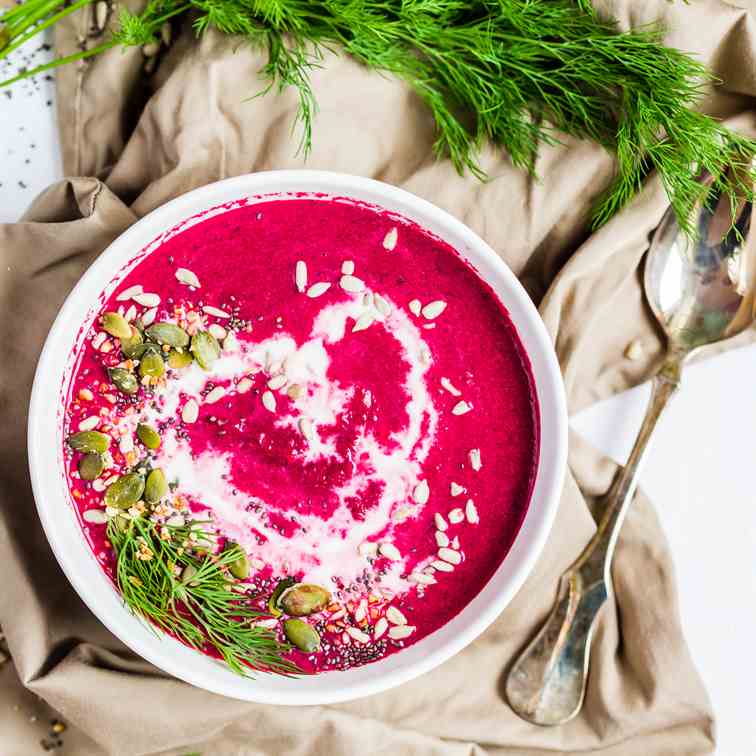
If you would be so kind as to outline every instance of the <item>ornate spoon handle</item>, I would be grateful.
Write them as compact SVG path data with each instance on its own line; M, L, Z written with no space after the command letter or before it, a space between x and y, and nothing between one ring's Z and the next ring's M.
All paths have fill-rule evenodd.
M607 495L603 512L596 532L580 556L560 579L556 602L544 625L513 665L507 680L506 695L513 710L524 719L539 725L556 725L568 721L579 712L584 697L589 661L591 636L596 618L607 597L612 556L627 509L636 489L639 469L655 426L665 407L679 386L680 362L669 360L653 380L651 398L639 433L626 465L620 471Z

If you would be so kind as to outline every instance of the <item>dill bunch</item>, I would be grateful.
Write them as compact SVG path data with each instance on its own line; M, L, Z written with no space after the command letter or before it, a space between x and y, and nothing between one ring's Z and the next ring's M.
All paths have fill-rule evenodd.
M198 556L182 546L201 524L195 521L180 527L160 525L140 517L129 521L124 529L119 529L114 518L107 525L107 535L116 555L115 580L127 607L134 613L188 645L199 650L211 647L233 671L248 677L253 670L289 675L302 671L284 657L291 647L278 641L274 632L251 623L268 616L250 606L249 597L236 592L224 569L240 557L237 548L224 550L215 561ZM161 538L160 530L165 530L166 537Z
M595 205L593 221L600 226L636 195L649 171L657 170L684 231L694 234L687 212L710 191L696 180L702 170L712 174L717 192L753 199L755 142L730 131L715 120L693 109L705 86L713 82L708 70L688 54L663 45L659 27L620 33L613 21L601 18L585 0L150 0L141 14L121 13L119 28L105 45L141 46L158 38L161 25L175 16L188 15L199 35L212 28L238 37L267 52L267 62L261 71L265 91L294 87L298 93L298 119L302 126L301 149L310 150L316 103L309 76L327 50L341 50L367 67L405 80L429 108L437 125L436 154L449 157L460 172L467 170L484 180L478 157L484 140L505 148L513 164L533 173L540 146L559 142L562 134L593 140L616 155L616 179ZM18 21L0 18L10 32L8 49L14 49ZM19 8L44 4L62 6L66 0L26 0ZM57 14L64 14L95 0L80 0ZM100 50L86 50L62 60L85 57ZM50 23L37 19L35 29Z

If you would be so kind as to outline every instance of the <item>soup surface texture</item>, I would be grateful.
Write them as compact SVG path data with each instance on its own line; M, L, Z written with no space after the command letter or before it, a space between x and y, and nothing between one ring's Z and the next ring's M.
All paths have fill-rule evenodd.
M260 616L246 622L295 645L286 657L308 672L343 669L386 657L447 624L482 589L508 553L528 507L538 459L538 409L529 362L502 302L451 247L411 222L374 207L335 197L286 197L241 204L189 226L141 257L102 303L77 355L66 397L64 454L70 492L95 556L117 584L116 555L108 534L115 521L123 532L140 520L167 542L178 533L180 552L218 565L242 604L260 610ZM135 552L143 567L160 556L147 541ZM108 449L91 451L85 441L92 432L106 436ZM177 583L191 585L191 575L172 563ZM240 558L231 564L220 558L231 548ZM211 642L202 650L218 655Z

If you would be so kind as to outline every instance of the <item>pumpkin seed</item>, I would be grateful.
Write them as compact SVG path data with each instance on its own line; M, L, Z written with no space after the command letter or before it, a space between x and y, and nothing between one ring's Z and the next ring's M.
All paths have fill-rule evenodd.
M306 622L300 619L288 619L283 622L283 627L285 635L291 644L301 651L308 653L312 653L316 651L320 648L320 637L316 630Z
M108 373L111 382L123 393L129 395L135 394L138 390L138 382L135 376L129 371L123 368L109 368Z
M243 580L249 576L250 570L249 562L246 555L238 544L232 543L227 546L227 551L233 551L238 554L237 558L228 565L230 573L238 579Z
M172 350L169 354L167 362L169 367L173 369L181 369L189 366L193 360L191 353L187 351L180 351Z
M88 453L96 453L101 454L106 452L110 445L111 440L109 436L98 431L90 430L92 431L82 431L72 434L67 438L67 442L73 450Z
M116 312L106 312L102 317L102 327L107 333L117 338L129 338L131 335L131 326L123 316Z
M150 349L143 354L139 366L139 372L142 377L148 376L152 378L159 378L164 374L165 368L164 362L162 357L155 349Z
M290 577L288 577L279 581L268 601L268 609L271 614L277 617L281 616L283 612L278 608L278 601L281 595L289 588L296 584L296 580Z
M136 434L140 441L149 449L157 449L161 443L161 439L157 431L150 425L140 423L137 427Z
M123 353L129 359L139 359L146 348L142 334L136 327L131 326L131 332L129 337L120 339L120 346Z
M89 481L94 480L100 476L104 469L104 461L101 454L90 452L83 456L79 462L78 469L81 479Z
M159 322L150 326L145 330L150 339L160 344L166 344L172 347L184 347L188 346L190 339L188 333L178 326L172 323L166 322Z
M278 605L286 614L299 617L309 615L321 611L330 603L331 597L330 593L320 586L312 584L297 584L284 591L278 600Z
M151 471L147 477L144 488L144 498L149 504L154 504L160 501L168 492L168 486L167 481L163 472L160 468L156 468Z
M105 493L105 505L120 509L127 509L137 502L141 497L145 488L145 478L137 473L127 473L114 481L107 489Z
M205 370L209 370L220 355L220 346L216 338L208 332L204 331L200 331L193 336L191 340L191 351L198 364Z
M116 528L119 532L123 533L128 529L129 521L128 519L120 515L116 515L113 519Z

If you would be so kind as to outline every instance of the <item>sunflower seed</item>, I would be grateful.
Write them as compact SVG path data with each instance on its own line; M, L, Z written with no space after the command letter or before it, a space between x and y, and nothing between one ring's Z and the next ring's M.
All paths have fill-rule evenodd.
M438 547L447 547L449 544L449 539L445 532L438 530L435 533L435 539Z
M455 508L450 511L448 515L448 519L451 524L457 524L463 521L465 517L462 508Z
M79 423L78 427L79 431L90 431L96 429L100 422L100 417L96 415L93 415L86 418Z
M423 364L428 365L432 362L432 356L429 349L426 347L422 347L420 353L420 360Z
M225 339L227 335L226 329L222 326L215 323L213 323L208 326L208 332L212 334L216 339L220 341Z
M461 396L461 392L454 386L448 378L442 377L440 380L442 387L451 394L455 396Z
M428 482L425 479L415 486L413 493L413 498L416 503L423 505L428 501L430 493Z
M391 543L386 542L380 544L378 550L381 555L388 559L392 561L398 561L401 559L401 555L398 549Z
M226 389L220 386L218 386L213 389L205 396L204 403L208 404L212 404L218 401L223 398L226 394Z
M468 455L470 463L474 471L478 471L482 468L482 464L481 453L479 448L475 448L470 450Z
M455 482L451 482L450 491L452 497L456 497L465 491L465 488L461 486Z
M312 298L316 298L320 296L326 292L330 288L331 284L327 282L318 282L309 287L306 293L308 297Z
M295 400L299 398L303 395L303 390L300 384L293 384L288 387L286 392L289 398Z
M126 454L134 450L134 445L133 438L130 434L126 434L121 437L119 443L119 450L122 454Z
M181 416L184 423L190 424L194 423L198 419L199 409L197 402L193 399L189 399L184 406L182 410Z
M267 385L271 390L277 390L282 388L287 384L287 379L285 375L277 375L268 380Z
M397 243L398 237L398 232L396 226L388 231L384 238L383 243L383 247L387 250L391 251L395 249Z
M355 266L354 262L350 260L347 260L342 263L341 272L343 275L347 275L351 276L354 272Z
M126 301L143 292L143 287L140 285L134 285L119 293L116 298L117 301Z
M435 560L430 564L435 569L442 572L452 572L454 569L454 565L444 561L440 560Z
M360 279L351 275L342 275L340 282L341 289L353 293L359 293L365 290L365 283Z
M440 548L437 553L439 559L454 565L458 565L461 561L461 555L459 552L449 548Z
M372 293L368 291L363 296L363 307L369 308L373 306L373 297Z
M92 489L98 492L103 492L107 486L102 478L98 478L92 482Z
M159 305L161 300L159 295L152 293L141 293L132 296L132 300L145 307L151 308Z
M82 519L89 523L96 524L105 524L109 519L105 511L100 509L88 509L82 515Z
M455 536L453 540L451 542L451 548L458 551L460 548L460 544L459 537Z
M262 394L262 403L265 408L272 413L276 412L276 400L275 396L272 392L268 390Z
M479 516L475 505L472 499L468 499L465 509L465 514L467 519L470 524L475 524L479 523Z
M407 625L407 619L399 609L393 606L389 606L386 611L386 617L388 621L394 625Z
M228 319L232 316L227 312L217 307L206 305L202 307L204 312L209 315L223 319Z
M389 316L391 312L391 308L389 304L385 298L380 295L377 292L374 296L375 306L379 313L385 317Z
M378 544L374 542L367 542L367 541L360 544L357 549L360 556L366 557L369 556L374 556L377 552L378 548Z
M375 625L373 636L374 640L380 639L386 632L388 628L388 623L385 618L381 617L377 621Z
M447 305L446 302L439 300L435 300L426 305L422 309L422 316L431 321L436 318L445 310Z
M309 418L301 417L298 422L298 426L301 433L306 439L311 440L314 436L312 423Z
M153 307L144 313L141 318L142 322L145 327L151 325L155 321L157 314L157 308Z
M644 349L643 344L639 339L635 339L629 343L624 351L624 356L631 361L638 361L642 359L644 355Z
M457 403L452 409L452 414L459 416L465 414L471 410L473 407L464 400Z
M296 262L295 271L295 284L297 289L300 293L304 292L307 286L307 266L305 262L301 260Z
M414 572L408 576L408 580L416 584L423 585L429 585L437 583L434 577L420 572Z
M434 519L436 527L439 531L445 531L448 529L448 525L443 516L439 513L434 513Z
M180 283L197 288L201 288L201 284L198 278L194 272L185 268L178 268L175 273L175 277Z
M366 644L370 642L370 636L358 629L350 626L346 628L346 631L352 639L362 644Z
M130 305L126 311L124 315L125 320L129 323L135 319L137 314L136 308L134 305Z
M354 614L354 618L356 622L360 623L366 618L367 614L367 603L366 599L362 599L359 604Z
M408 307L412 314L419 316L421 312L422 306L420 300L416 299L412 299L409 303Z
M91 342L93 349L97 350L101 347L103 343L107 338L107 334L103 331L99 331L93 338Z
M374 321L374 317L372 313L368 312L365 312L357 319L352 329L352 332L356 332L360 331L365 330L370 327Z
M248 378L242 378L238 383L236 387L238 393L243 394L247 392L251 389L253 385L253 381Z

